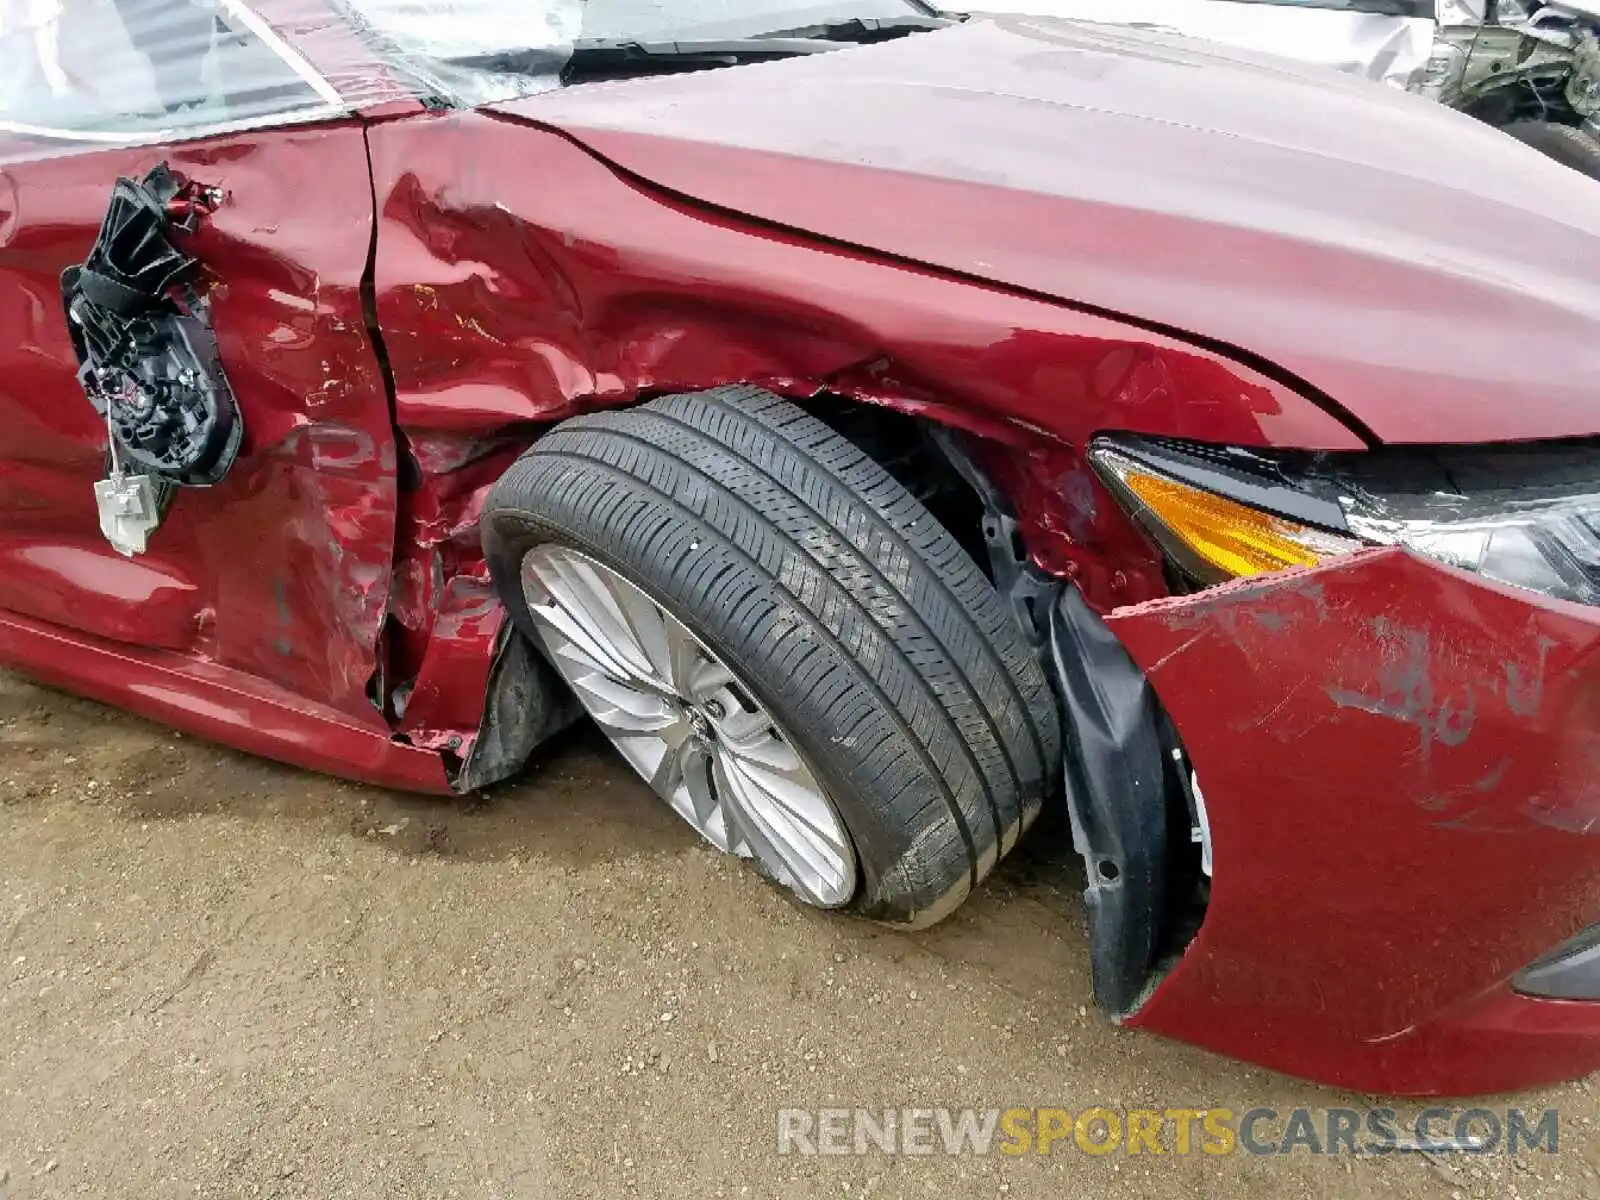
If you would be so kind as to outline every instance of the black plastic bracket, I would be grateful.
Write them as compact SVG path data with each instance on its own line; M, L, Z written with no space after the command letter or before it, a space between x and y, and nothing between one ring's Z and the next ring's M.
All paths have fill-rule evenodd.
M575 723L584 714L581 705L538 650L507 620L499 640L478 735L467 758L450 772L453 789L469 793L509 777L525 764L536 747Z
M1017 515L1009 498L990 480L964 448L956 431L930 423L927 428L933 443L980 500L984 509L982 531L995 587L1012 612L1020 628L1042 659L1049 635L1049 611L1063 585L1038 569L1027 556Z
M243 424L223 366L205 302L193 287L200 263L178 246L176 237L192 231L201 211L217 198L177 179L162 163L141 180L118 178L98 236L86 261L63 272L60 285L67 326L80 367L78 377L87 399L106 419L119 467L169 484L203 486L220 482L234 463L242 444Z
M1130 1015L1142 1002L1160 953L1162 920L1167 906L1169 835L1168 747L1162 733L1162 713L1151 686L1108 626L1074 588L1066 588L1050 612L1050 665L1063 705L1066 796L1074 842L1086 865L1093 987L1097 1004L1115 1019Z

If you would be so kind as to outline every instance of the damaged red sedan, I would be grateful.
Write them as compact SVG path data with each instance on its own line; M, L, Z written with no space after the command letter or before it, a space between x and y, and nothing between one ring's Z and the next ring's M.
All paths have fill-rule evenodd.
M1600 206L1593 182L1456 113L1347 79L1158 36L1037 20L954 21L908 0L401 3L397 0L6 0L0 28L0 660L43 679L257 753L391 787L465 792L507 777L584 714L697 832L812 904L912 926L939 920L973 890L1047 805L1063 804L1086 868L1096 997L1112 1018L1292 1072L1371 1091L1432 1094L1519 1088L1600 1068Z

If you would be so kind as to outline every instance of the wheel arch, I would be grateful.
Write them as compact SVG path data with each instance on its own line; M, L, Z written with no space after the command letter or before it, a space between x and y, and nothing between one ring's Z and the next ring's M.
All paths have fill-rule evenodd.
M483 511L483 545L497 593L531 637L556 635L555 665L584 696L596 720L632 743L632 707L615 698L633 679L657 643L612 622L606 636L634 638L630 648L596 652L598 635L572 636L577 619L558 579L535 599L527 590L527 564L542 546L563 546L600 564L672 616L726 664L746 694L770 711L851 818L852 835L868 835L876 850L862 854L864 911L897 924L938 920L990 871L1037 815L1059 769L1059 720L1042 665L970 557L893 474L814 414L763 387L725 385L580 416L555 426L496 484ZM693 702L668 689L668 699L680 707Z

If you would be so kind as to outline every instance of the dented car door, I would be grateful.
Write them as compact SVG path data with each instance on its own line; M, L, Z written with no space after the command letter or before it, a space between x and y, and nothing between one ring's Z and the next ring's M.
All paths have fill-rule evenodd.
M247 15L224 3L196 21L189 6L124 3L37 9L35 27L0 34L4 76L34 85L7 93L0 133L0 326L17 333L0 350L0 609L116 643L226 667L364 722L382 723L370 697L389 588L396 513L395 439L382 372L364 317L362 291L372 236L371 192L363 131L304 63ZM116 410L120 377L83 368L85 328L70 333L63 303L63 273L86 269L119 178L136 185L164 162L182 196L160 197L168 219L161 235L194 264L173 289L197 339L214 338L222 379L216 390L237 405L233 442L178 485L176 463L108 461L107 396ZM121 553L105 537L95 486L116 470L150 475L160 532L139 554ZM141 315L126 278L99 264L99 338L115 343ZM196 399L197 358L177 352L164 364L121 362L119 370L162 379L152 396ZM172 338L128 341L147 357L171 350ZM177 132L187 139L167 150L129 144L169 139Z

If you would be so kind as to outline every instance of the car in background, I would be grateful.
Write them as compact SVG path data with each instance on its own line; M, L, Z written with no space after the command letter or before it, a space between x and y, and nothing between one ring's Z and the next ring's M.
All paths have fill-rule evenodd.
M980 0L966 11L1026 13L1137 27L1199 38L1352 73L1424 95L1471 114L1591 177L1600 178L1600 8L1596 0Z
M1051 807L1083 859L1096 1002L1114 1020L1348 1087L1420 1094L1502 1091L1600 1068L1600 213L1589 182L1436 103L1306 66L1142 31L1036 18L949 20L906 0L708 0L675 5L527 0L7 0L0 59L0 663L241 749L380 785L459 795L499 783L584 717L700 837L807 905L916 929L950 915Z

